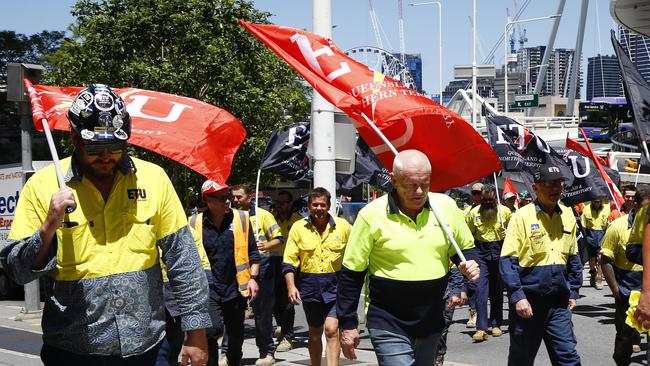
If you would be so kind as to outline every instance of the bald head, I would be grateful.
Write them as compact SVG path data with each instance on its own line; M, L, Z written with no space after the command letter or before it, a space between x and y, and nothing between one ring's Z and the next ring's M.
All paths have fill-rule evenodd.
M397 203L401 211L414 218L421 209L425 205L430 184L431 172L431 166L429 160L422 152L415 150L406 150L397 154L393 163L393 170L391 174L391 181L396 193Z
M417 150L405 150L398 153L394 159L393 166L393 174L400 175L407 171L418 171L422 173L431 174L431 165L426 155Z

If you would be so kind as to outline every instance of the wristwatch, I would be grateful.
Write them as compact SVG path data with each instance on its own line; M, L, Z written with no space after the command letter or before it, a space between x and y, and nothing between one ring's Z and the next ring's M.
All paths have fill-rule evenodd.
M251 275L251 279L256 281L257 283L258 281L258 277L260 276L256 275Z

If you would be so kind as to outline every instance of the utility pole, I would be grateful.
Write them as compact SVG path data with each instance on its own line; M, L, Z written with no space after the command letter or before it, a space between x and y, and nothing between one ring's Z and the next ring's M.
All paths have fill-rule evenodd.
M311 110L311 128L314 157L314 187L323 187L329 191L333 200L330 207L330 214L334 215L336 208L336 190L335 147L334 107L328 102L314 89ZM327 38L331 38L332 34L332 14L331 0L312 0L312 8L313 32Z

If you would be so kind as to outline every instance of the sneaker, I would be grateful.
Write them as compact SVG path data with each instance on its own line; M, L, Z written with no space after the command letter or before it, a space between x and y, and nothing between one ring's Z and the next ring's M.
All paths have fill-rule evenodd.
M472 337L473 340L479 342L480 342L484 341L488 339L488 335L486 331L484 330L477 330Z
M437 356L435 360L435 366L443 366L444 362L444 356Z
M641 352L641 348L639 344L635 344L632 346L633 352L633 353L637 353Z
M472 328L476 327L477 315L476 310L471 308L469 310L469 319L466 324L467 329L468 328Z
M218 361L218 366L229 366L228 360L226 356L224 355L220 357Z
M493 337L500 337L503 333L500 327L493 327L491 333Z
M273 356L268 354L264 356L261 355L259 359L255 362L255 366L270 366L275 364L275 360Z
M282 338L276 349L276 352L286 352L292 350L293 348L292 344L290 340L286 338Z

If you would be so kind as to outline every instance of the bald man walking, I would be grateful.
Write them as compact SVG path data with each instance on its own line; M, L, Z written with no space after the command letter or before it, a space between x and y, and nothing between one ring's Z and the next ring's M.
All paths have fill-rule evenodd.
M407 150L399 153L394 160L391 178L394 191L374 201L361 210L353 226L344 256L337 292L337 313L339 324L341 345L344 355L351 360L356 358L354 350L359 342L356 311L365 276L369 275L369 305L367 313L367 325L379 365L401 365L430 366L435 358L436 347L444 325L445 290L447 286L450 259L456 263L463 274L473 282L479 277L479 267L474 259L461 263L457 254L432 211L434 207L448 226L454 238L467 258L475 258L474 239L465 222L463 214L450 197L436 193L429 193L431 166L426 155L416 150Z

